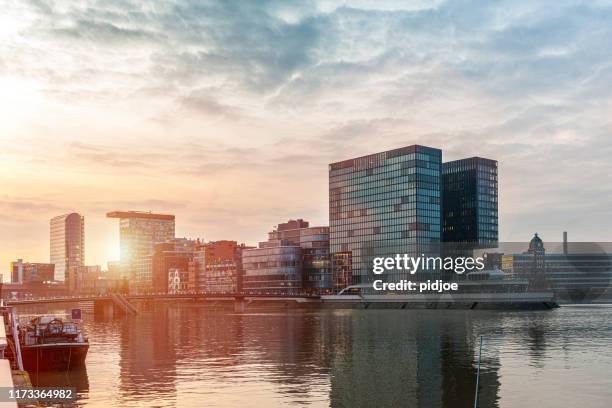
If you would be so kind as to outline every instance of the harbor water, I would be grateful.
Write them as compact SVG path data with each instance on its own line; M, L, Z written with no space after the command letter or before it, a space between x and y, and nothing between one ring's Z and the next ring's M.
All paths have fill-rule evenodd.
M478 406L511 408L576 406L609 408L612 402L612 306L566 306L550 311L374 310L251 310L241 313L189 304L157 305L135 316L97 321L87 314L83 326L90 339L90 348L84 370L58 373L30 373L34 386L70 386L78 388L78 406L167 407L298 407L472 407L475 391L479 336L483 336Z

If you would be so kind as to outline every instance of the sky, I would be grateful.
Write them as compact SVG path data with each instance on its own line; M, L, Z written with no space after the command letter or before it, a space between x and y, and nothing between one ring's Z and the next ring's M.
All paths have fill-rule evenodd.
M417 143L443 149L443 161L477 155L499 160L500 240L526 241L537 231L544 240L559 241L565 229L572 240L609 241L612 212L612 133L612 2L539 1L254 1L22 1L0 0L0 273L6 274L10 261L20 258L33 262L49 262L49 218L75 210L86 217L86 264L102 264L118 258L118 221L104 218L109 210L150 210L176 214L176 235L210 240L232 239L251 244L264 240L271 227L290 218L304 218L317 225L328 225L328 163Z

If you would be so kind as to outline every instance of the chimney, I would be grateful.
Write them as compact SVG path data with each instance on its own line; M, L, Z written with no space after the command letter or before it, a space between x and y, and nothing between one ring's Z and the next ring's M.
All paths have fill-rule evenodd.
M563 254L566 255L568 254L568 246L567 231L564 231L563 234Z

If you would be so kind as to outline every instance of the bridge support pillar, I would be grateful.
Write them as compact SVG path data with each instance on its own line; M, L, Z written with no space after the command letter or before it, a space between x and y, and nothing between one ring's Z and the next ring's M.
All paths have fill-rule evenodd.
M100 299L98 300L94 300L93 304L94 306L94 317L105 318L113 318L115 315L115 308L112 301L105 299Z
M236 298L234 301L234 312L239 313L245 312L246 306L246 302L244 298Z

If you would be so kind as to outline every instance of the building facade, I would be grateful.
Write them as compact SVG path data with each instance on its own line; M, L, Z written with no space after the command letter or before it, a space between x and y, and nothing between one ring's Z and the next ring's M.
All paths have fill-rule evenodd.
M271 243L271 244L248 250L243 251L243 265L245 273L243 286L245 290L259 291L274 290L280 290L289 292L301 290L302 286L301 263L301 248L296 245L282 245L279 243Z
M70 213L55 217L50 220L50 263L55 264L54 273L54 280L59 281L65 281L69 269L82 266L85 262L85 244L84 217L77 213Z
M496 248L498 243L498 166L497 161L478 157L464 159L447 162L442 165L442 190L443 204L442 227L442 238L445 243L454 244L459 248L470 250L484 248Z
M331 262L329 248L329 227L310 227L300 229L300 237L299 244L301 248L302 256L302 266L303 288L308 291L312 291L321 293L331 289L333 285L332 281L331 266Z
M330 259L332 267L332 291L337 292L353 284L352 261L352 251L346 251L344 252L337 252L331 255Z
M582 249L578 244L576 252L568 251L568 243L564 242L564 253L546 253L543 241L536 233L529 245L528 251L518 254L507 254L502 257L502 270L511 277L529 279L531 288L540 289L545 288L553 291L558 301L564 303L583 303L612 302L612 255L594 245L590 249L586 242ZM592 249L600 249L596 252Z
M351 272L351 284L367 283L373 281L372 258L406 253L414 256L438 250L441 237L441 188L442 150L424 146L414 145L330 164L329 169L330 254L333 261L332 270L335 275L332 279L337 288L346 281L347 270ZM405 271L390 271L379 278L394 281L407 277Z
M196 247L196 241L183 238L170 240L169 242L155 244L153 254L151 257L152 273L152 285L151 290L155 293L178 293L177 290L196 291L196 272L190 267L193 260Z
M78 267L69 269L65 281L67 289L69 294L88 293L86 289L91 283L90 281L100 276L102 271L100 265L84 265Z
M131 292L146 292L153 289L153 274L151 261L155 244L171 241L175 236L175 216L167 214L157 214L149 212L127 211L115 211L107 213L107 218L119 218L120 244L120 261L122 278L129 279Z
M269 233L268 242L276 242L287 245L295 245L301 247L301 260L302 288L309 291L321 292L332 287L331 271L331 264L329 250L329 227L324 226L310 227L309 222L302 219L298 219L279 224L276 229Z
M213 292L234 292L241 291L243 286L243 277L242 252L246 249L251 249L254 247L248 247L244 244L238 244L236 241L224 240L213 241L202 244L199 249L200 254L195 259L192 267L198 271L197 277L199 290Z
M331 265L329 251L329 227L310 227L308 222L300 219L278 224L274 230L268 233L268 241L259 243L259 248L243 251L243 262L245 273L245 289L303 290L320 293L332 288Z
M10 263L11 282L14 283L50 282L54 280L55 276L54 269L55 271L55 265L51 263L35 263L25 262L21 259Z
M194 291L195 286L194 282L193 277L188 270L181 269L175 268L170 268L168 271L167 292L165 293L172 294L178 294L190 292Z

